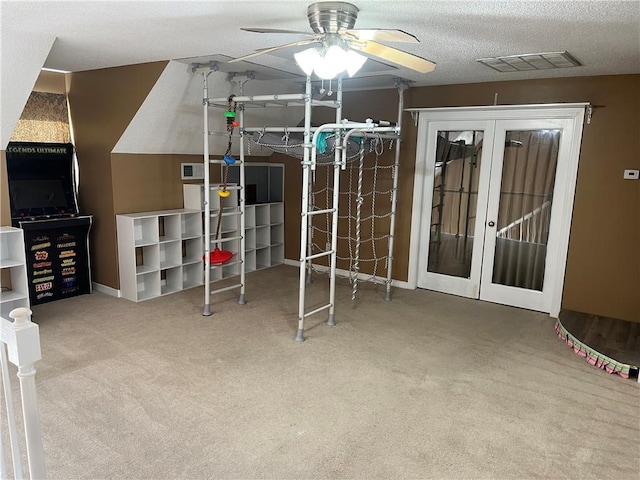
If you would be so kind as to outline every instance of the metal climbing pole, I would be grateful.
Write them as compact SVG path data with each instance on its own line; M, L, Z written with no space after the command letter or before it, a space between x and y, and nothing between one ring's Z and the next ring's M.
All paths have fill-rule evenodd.
M392 301L392 296L391 288L392 282L393 252L394 244L394 235L396 216L397 195L398 183L398 176L400 157L401 138L400 134L402 130L402 118L404 106L404 91L407 87L406 82L398 80L396 86L398 90L399 97L398 106L397 126L399 134L395 146L395 158L392 173L393 181L391 203L391 212L389 232L387 272L385 301Z
M311 146L310 142L311 130L311 79L307 76L305 87L305 104L304 131L303 136L304 146L302 164L302 171L303 175L302 182L301 215L300 265L299 280L299 292L298 327L295 340L299 342L304 341L305 295L307 261L308 261L307 255L309 228L309 218L306 214L309 208L310 180L310 152Z
M203 247L204 251L204 281L205 289L204 306L202 316L211 316L210 299L210 277L211 273L210 252L210 232L211 216L210 198L209 143L209 114L208 110L209 106L208 93L208 77L212 71L203 72L203 124L204 128L203 133L203 148L204 190L203 194L204 212L204 243Z

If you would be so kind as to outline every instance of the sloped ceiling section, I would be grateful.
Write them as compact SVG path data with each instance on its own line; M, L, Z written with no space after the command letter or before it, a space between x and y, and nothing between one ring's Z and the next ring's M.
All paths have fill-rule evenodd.
M0 110L0 149L5 150L26 103L55 40L55 36L12 31L3 26L1 48L2 68L0 72L0 78L2 106Z
M170 154L203 154L204 150L203 89L204 78L202 73L193 73L189 64L171 60L114 148L113 153ZM245 112L245 127L280 126L296 126L304 119L304 109L300 107L268 107L264 108L247 108ZM225 109L220 107L209 107L209 131L213 133L209 138L209 150L212 155L223 155L227 149L228 143L224 113ZM232 79L228 81L228 74L221 71L213 71L208 76L209 98L227 98L230 94L240 95L240 81ZM291 86L275 80L251 80L244 82L243 95L253 95L295 93ZM250 153L259 156L269 156L272 152L254 145ZM234 137L231 153L235 155L239 155L239 139Z

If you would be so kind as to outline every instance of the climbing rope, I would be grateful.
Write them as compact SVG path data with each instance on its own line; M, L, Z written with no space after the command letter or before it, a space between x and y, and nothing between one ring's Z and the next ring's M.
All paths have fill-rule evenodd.
M352 270L354 274L352 284L352 300L355 300L357 292L357 288L359 268L360 242L361 242L361 211L363 200L362 193L363 177L364 155L363 151L360 156L357 187L356 208L356 217L355 221L356 225L355 240L355 256Z

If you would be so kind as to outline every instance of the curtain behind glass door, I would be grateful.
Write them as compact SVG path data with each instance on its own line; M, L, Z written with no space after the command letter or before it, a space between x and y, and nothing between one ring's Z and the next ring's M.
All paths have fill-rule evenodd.
M553 195L561 130L537 130L535 131L506 131L506 137L500 195L500 201L497 222L495 256L492 283L542 291L543 285Z

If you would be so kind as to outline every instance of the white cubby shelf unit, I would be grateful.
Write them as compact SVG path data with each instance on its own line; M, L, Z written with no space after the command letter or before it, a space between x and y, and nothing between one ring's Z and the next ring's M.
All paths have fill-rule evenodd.
M248 162L244 164L245 172L245 246L246 272L254 271L284 263L284 206L283 202L284 170L284 165L279 163ZM229 181L239 181L239 168L232 165L229 169Z
M29 308L29 293L23 230L18 228L3 226L0 229L0 258L1 280L2 290L0 298L0 315L6 319L9 319L9 314L11 310L20 307L24 307Z
M162 211L122 214L116 216L117 226L118 259L121 296L132 301L140 301L172 293L203 284L202 214L200 210L178 209Z
M284 207L282 201L266 203L245 205L245 273L284 263ZM224 204L220 235L223 240L219 248L230 251L235 255L230 261L222 265L211 265L211 281L228 278L239 274L240 259L238 254L240 247L240 226L237 190L232 190L230 196L224 200ZM211 251L219 244L215 237L219 207L219 197L217 193L221 185L215 184L210 186L211 216L210 224L211 238ZM184 184L184 207L192 209L199 205L203 206L204 192L204 185L198 184ZM250 170L251 164L246 164L245 169ZM226 237L232 240L225 241Z

